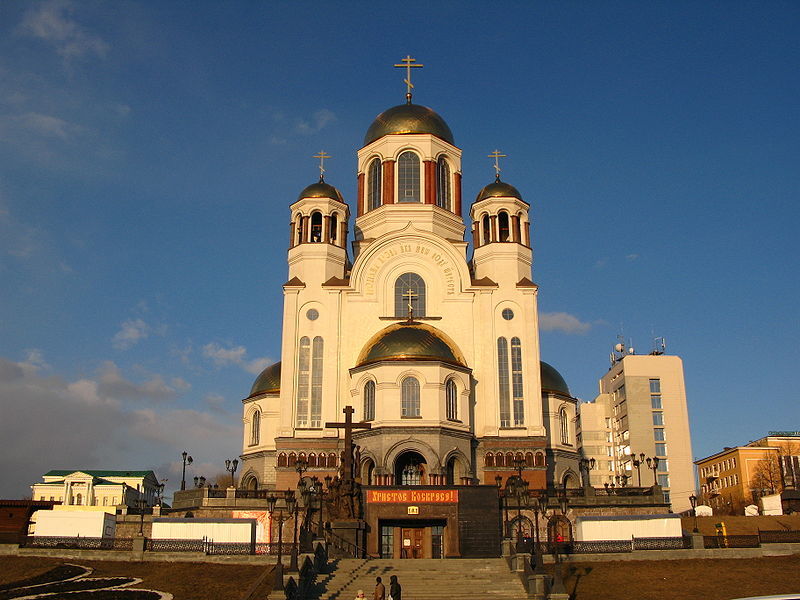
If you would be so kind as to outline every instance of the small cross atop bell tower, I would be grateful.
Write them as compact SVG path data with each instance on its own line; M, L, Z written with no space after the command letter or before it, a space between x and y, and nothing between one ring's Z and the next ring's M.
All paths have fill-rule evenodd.
M411 82L411 68L422 68L424 64L415 64L417 60L408 55L405 58L401 59L403 64L395 64L394 68L405 68L407 72L406 78L404 80L407 86L407 91L406 96L408 105L411 103L413 85Z
M319 160L320 182L324 181L324 174L325 170L324 165L324 160L332 158L332 156L327 154L323 149L318 154L314 155L314 158L318 158Z
M500 172L501 170L499 166L499 158L506 157L508 156L500 153L500 151L496 149L494 152L488 155L489 158L494 158L494 168L496 172L496 181L500 181Z

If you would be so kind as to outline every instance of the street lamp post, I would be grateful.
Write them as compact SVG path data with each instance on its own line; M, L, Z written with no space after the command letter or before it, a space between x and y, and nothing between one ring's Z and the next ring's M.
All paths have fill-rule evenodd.
M584 488L591 487L590 471L594 469L596 465L596 459L592 457L588 459L584 458L580 459L579 464L581 473L585 473Z
M143 536L143 529L144 511L147 506L147 501L144 497L140 497L135 500L135 503L140 513L140 521L139 536Z
M237 458L232 460L226 459L225 461L226 471L231 472L231 487L235 487L235 482L234 475L238 467L239 462Z
M192 479L194 479L194 483L196 488L203 488L205 487L206 479L204 476L196 476Z
M558 594L566 594L566 589L563 582L563 576L561 566L561 561L559 551L559 540L555 539L557 543L553 544L554 560L554 573L553 584L551 592ZM565 517L568 510L569 504L566 492L566 483L563 490L563 494L559 496L558 500L560 509L563 517ZM559 533L556 537L561 537Z
M284 590L283 581L282 546L282 530L284 522L290 518L281 510L275 518L274 514L276 507L277 499L274 495L270 495L267 499L268 505L268 511L270 514L270 520L276 520L279 528L278 537L278 552L277 561L274 576L273 590Z
M192 457L184 450L181 455L183 460L182 476L181 485L181 491L185 490L185 478L186 468L187 464L191 465L193 461Z
M297 540L298 526L298 505L294 490L287 490L286 495L286 502L288 513L293 516L293 538L289 569L291 571L298 571L298 565Z
M692 509L694 520L694 524L693 533L699 533L697 521L697 515L696 510L697 502L697 498L693 493L689 498Z
M541 548L541 538L539 526L539 514L541 513L543 519L545 518L548 506L548 498L546 494L542 494L536 498L536 502L533 503L533 507L535 520L535 531L534 540L535 546L534 550L536 563L535 570L536 573L543 573L543 564Z
M640 469L642 462L644 462L646 457L644 453L640 453L638 458L634 453L633 458L633 462L632 460L633 465L637 470L637 477L638 487L641 487L641 478Z
M653 470L654 483L653 486L657 485L657 477L656 473L660 460L657 456L652 458L648 457L646 460L647 467Z

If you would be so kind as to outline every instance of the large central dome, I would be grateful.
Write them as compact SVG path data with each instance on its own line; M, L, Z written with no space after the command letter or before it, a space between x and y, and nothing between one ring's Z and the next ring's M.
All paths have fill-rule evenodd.
M364 140L364 146L388 134L411 134L426 133L434 135L449 143L454 144L453 134L443 118L430 108L423 106L409 103L392 107L378 115L367 131Z
M364 347L357 361L357 366L387 360L392 361L413 360L434 360L461 366L466 366L466 362L453 341L443 332L426 324L414 322L410 323L406 322L392 325L377 333Z

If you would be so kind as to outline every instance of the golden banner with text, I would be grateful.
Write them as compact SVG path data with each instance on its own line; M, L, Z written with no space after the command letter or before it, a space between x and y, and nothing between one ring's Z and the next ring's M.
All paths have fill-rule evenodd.
M429 503L458 503L458 490L367 490L367 503L397 503L406 504Z

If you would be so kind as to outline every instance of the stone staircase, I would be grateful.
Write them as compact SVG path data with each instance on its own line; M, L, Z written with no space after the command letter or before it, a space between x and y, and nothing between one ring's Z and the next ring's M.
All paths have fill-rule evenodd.
M359 590L363 590L367 599L371 600L377 575L381 577L388 593L390 575L396 575L402 588L402 600L523 600L527 598L526 592L517 575L511 572L504 558L484 559L408 559L404 560L368 559L342 559L332 562L328 574L319 574L309 597L315 600L353 600Z

